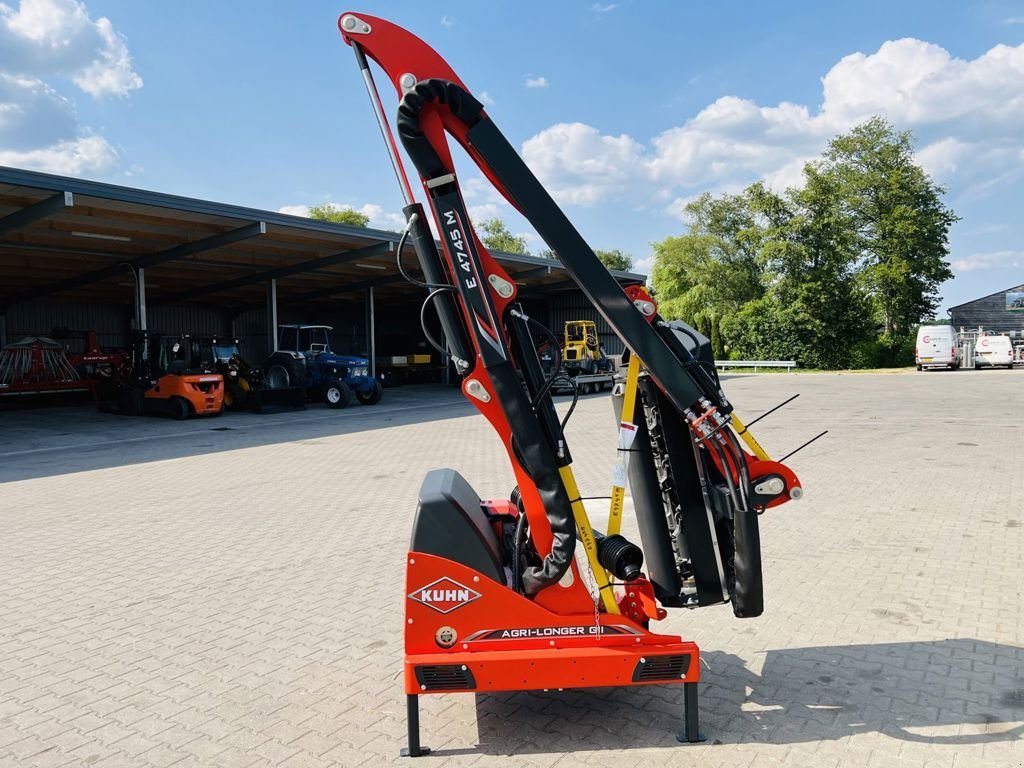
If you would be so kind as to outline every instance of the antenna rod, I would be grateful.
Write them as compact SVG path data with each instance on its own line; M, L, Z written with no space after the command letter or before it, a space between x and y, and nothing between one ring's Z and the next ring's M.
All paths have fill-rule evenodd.
M736 434L741 435L747 431L752 426L769 415L780 409L800 396L800 394L799 392L761 415L745 425L744 429Z
M389 156L400 185L406 206L412 205L415 201L404 167L398 154L398 150L389 124L384 114L383 107L366 57L360 45L354 41L350 43L353 49L366 86L377 121L386 145Z
M828 434L829 430L825 430L805 443L784 456L780 459L778 459L779 462L783 462L798 452L802 450L820 438Z

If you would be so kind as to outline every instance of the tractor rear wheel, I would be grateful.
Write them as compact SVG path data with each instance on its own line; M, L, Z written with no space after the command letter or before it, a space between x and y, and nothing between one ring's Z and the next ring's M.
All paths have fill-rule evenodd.
M264 373L264 386L270 390L284 389L290 386L292 379L286 367L279 362L272 362Z
M358 391L356 395L359 402L364 405L375 405L381 401L383 393L383 388L380 382L375 380L372 389L366 392Z
M275 352L266 361L263 366L265 385L268 389L279 389L291 386L304 386L307 382L307 371L304 359L297 359L288 353L280 352Z
M347 406L351 400L352 392L348 385L340 381L328 382L324 387L323 394L323 398L326 405L331 408L343 408Z

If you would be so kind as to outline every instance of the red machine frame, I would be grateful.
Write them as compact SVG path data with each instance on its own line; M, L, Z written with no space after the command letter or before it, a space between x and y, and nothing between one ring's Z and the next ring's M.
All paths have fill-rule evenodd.
M450 557L414 550L407 556L405 612L405 690L408 708L408 756L427 753L419 740L418 695L450 692L528 690L673 683L684 685L685 725L681 740L700 741L697 710L699 647L677 636L651 632L649 622L666 616L650 579L642 573L619 579L598 557L598 538L588 521L553 412L545 391L526 401L514 372L524 370L528 389L532 366L510 318L527 321L516 305L517 284L483 246L467 218L446 134L454 138L499 192L533 224L632 353L622 426L633 424L634 399L672 410L681 428L707 456L706 466L723 477L757 542L756 515L802 494L798 478L786 465L772 461L733 414L714 373L689 352L657 314L657 305L641 286L619 287L529 172L492 126L486 113L448 64L426 43L395 24L365 14L345 13L338 20L343 40L354 49L406 203L405 212L431 301L439 296L447 347L462 379L462 392L492 425L506 449L518 484L519 502L485 501L482 507L500 534L500 522L525 517L536 553L543 559L531 588L522 591ZM417 170L441 237L442 258L425 226L423 208L416 202L396 142L384 114L367 60L380 65L400 99L398 133ZM577 537L586 552L599 597L593 595L573 554ZM608 535L618 535L622 487L612 490L620 507Z

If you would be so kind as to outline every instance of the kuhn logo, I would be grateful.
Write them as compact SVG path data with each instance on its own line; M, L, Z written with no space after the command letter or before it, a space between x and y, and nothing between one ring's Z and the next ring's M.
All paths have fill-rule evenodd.
M443 614L449 613L481 597L480 593L465 586L449 578L444 577L424 587L414 590L408 597Z

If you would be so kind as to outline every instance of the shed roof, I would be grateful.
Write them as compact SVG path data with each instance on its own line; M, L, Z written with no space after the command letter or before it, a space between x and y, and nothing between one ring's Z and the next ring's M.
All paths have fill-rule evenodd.
M194 303L236 307L255 306L264 302L264 283L271 277L278 279L278 302L320 302L373 286L385 292L416 292L421 290L404 282L396 267L395 251L400 233L356 227L270 211L0 166L0 307L50 296L75 301L120 303L131 299L132 267L146 269L148 303ZM494 255L519 285L540 292L567 290L575 287L559 261L494 251ZM624 285L645 280L643 274L613 272ZM408 245L402 257L414 263L414 251Z

